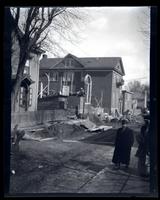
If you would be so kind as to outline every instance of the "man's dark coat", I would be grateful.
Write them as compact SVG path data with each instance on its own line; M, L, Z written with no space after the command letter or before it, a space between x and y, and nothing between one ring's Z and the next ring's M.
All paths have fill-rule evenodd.
M123 129L124 128L119 128L117 131L117 133L115 141L115 148L113 156L112 162L116 164L116 163L120 163L124 164L129 165L130 159L131 147L133 146L134 140L133 132L130 128L126 127Z

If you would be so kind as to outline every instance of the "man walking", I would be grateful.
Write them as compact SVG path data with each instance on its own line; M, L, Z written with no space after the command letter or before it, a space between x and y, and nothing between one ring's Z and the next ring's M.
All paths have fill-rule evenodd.
M112 161L115 165L115 169L120 169L120 164L125 164L126 169L128 168L130 161L130 157L131 149L133 145L134 141L133 131L129 128L127 126L127 120L123 119L122 122L122 127L117 130L117 133L115 141L115 148L113 156Z

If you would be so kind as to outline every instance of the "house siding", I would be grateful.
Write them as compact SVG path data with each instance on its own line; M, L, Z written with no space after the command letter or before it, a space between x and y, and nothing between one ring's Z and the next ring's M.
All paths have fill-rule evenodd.
M32 90L32 102L31 106L28 107L28 111L36 111L37 109L37 105L38 91L39 75L39 58L40 56L38 55L32 54L30 55L34 57L30 60L30 74L31 78L34 82L34 83L30 85L30 87Z
M31 58L29 61L30 73L30 77L34 83L33 83L29 86L32 90L32 102L30 106L29 105L27 111L36 111L37 109L37 102L38 92L39 74L39 65L40 65L39 61L40 55L38 54L32 53L30 54ZM12 47L12 55L11 59L12 71L12 75L16 75L18 67L19 57L19 55L20 51L18 41L15 36L13 32L12 35L13 42ZM20 95L20 91L17 96L15 107L15 112L27 112L19 105Z
M116 87L116 77L120 78L121 76L116 73L113 73L113 71L105 72L107 71L94 71L96 72L90 71L76 71L74 72L73 91L75 92L79 91L81 87L84 88L84 84L83 79L88 73L91 76L92 80L92 96L91 103L93 107L97 107L97 100L98 102L102 99L100 98L103 97L101 106L104 108L104 111L111 114L111 112L115 111L115 109L119 109L119 100L121 93L121 89ZM50 90L54 90L58 93L60 89L60 75L62 71L62 69L60 73L59 71L59 77L58 81L50 82ZM48 71L46 70L41 70L40 72L41 76L40 80L44 83L44 88L47 84L47 77L41 75ZM72 107L73 106L69 104L71 103L75 106L77 102L77 99L75 103L74 101L74 97L72 103L70 102L72 101L68 101L68 107Z
M73 87L75 92L79 91L81 87L84 88L84 84L82 80L83 74L83 72L74 72L74 76Z
M85 75L88 74L91 76L92 80L92 96L91 103L93 107L96 107L97 105L97 101L100 102L102 96L102 103L103 104L99 105L103 107L105 112L110 112L111 104L111 95L112 77L111 72L100 71L94 72L87 71L86 70Z
M115 109L116 109L120 112L121 111L120 106L120 100L122 87L121 86L117 87L117 82L121 77L119 74L113 71L112 74L112 79L111 84L112 82L111 91L112 89L111 96L111 113L115 113Z

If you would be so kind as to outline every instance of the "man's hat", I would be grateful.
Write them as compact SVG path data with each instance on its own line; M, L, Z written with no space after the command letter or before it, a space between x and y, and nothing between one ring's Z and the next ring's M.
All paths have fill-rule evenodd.
M144 120L150 120L150 115L148 114L144 114L146 115L143 115Z
M122 119L122 125L129 123L128 122L128 120L126 119Z

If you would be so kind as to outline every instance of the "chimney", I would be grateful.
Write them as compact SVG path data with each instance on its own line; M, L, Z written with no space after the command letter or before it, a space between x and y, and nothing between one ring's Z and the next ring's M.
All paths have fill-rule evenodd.
M43 54L43 59L47 59L47 55L45 54Z

